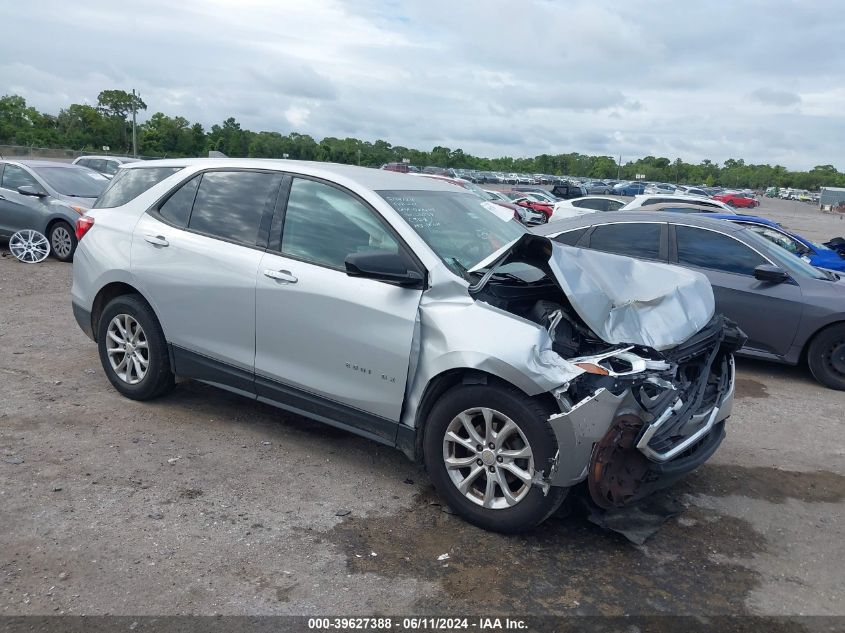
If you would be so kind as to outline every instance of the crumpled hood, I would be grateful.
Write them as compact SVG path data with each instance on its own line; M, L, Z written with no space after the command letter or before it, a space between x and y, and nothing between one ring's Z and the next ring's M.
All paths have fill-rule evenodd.
M597 251L566 246L542 236L527 234L514 243L497 260L499 265L520 261L537 266L552 274L579 316L594 333L607 343L642 345L658 350L669 349L681 343L704 327L714 315L715 303L711 284L703 274L673 265L644 261Z

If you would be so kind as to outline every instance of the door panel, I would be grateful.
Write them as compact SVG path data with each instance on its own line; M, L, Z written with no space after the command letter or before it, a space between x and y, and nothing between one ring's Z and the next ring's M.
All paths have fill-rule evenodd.
M740 240L714 230L682 225L673 225L674 239L673 257L679 264L698 270L707 276L712 285L716 302L716 311L735 321L749 337L745 347L783 357L790 351L803 311L803 299L800 287L793 283L776 284L759 281L754 277L754 267L770 262L759 253Z
M293 386L381 417L399 422L418 307L422 291L398 287L373 280L349 277L344 272L267 252L259 264L256 300L256 374ZM267 276L264 271L272 274L281 272L283 279Z
M261 377L281 382L381 418L399 422L421 291L345 275L344 263L348 255L365 252L402 254L406 249L378 213L357 196L331 184L296 176L292 181L285 209L276 213L284 216L279 251L267 251L260 264L256 287L256 384L261 389ZM278 243L271 235L270 243Z
M708 278L712 284L716 303L716 311L735 321L749 337L746 347L784 357L789 352L798 327L803 309L803 300L800 286L790 283L773 284L759 281L750 276L700 269Z
M40 191L44 189L29 173L15 165L6 165L0 180L0 234L9 235L23 229L44 230L44 221L49 212L46 202L47 198L41 198L34 196L25 196L17 192L17 186L33 186Z
M153 305L169 343L252 372L255 346L255 280L262 251L175 228L144 213L136 226L132 238L131 269L142 290Z

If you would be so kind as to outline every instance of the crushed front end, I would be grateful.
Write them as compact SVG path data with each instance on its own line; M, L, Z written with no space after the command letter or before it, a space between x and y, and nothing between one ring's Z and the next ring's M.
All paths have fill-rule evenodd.
M733 353L744 344L746 336L734 323L715 313L712 290L704 275L675 267L597 252L568 248L532 235L515 244L507 255L490 266L470 291L476 299L541 325L547 331L551 349L540 350L531 368L569 374L564 383L551 391L561 411L548 418L558 443L558 454L547 466L539 465L533 481L536 485L570 487L586 480L593 501L604 509L630 505L658 489L670 485L706 461L725 438L724 422L732 412L735 375Z
M735 377L733 354L745 341L744 334L731 322L717 315L704 329L683 344L663 352L636 348L597 361L595 369L576 378L566 390L557 394L562 411L550 420L561 450L557 463L552 465L548 480L551 485L570 486L586 478L592 500L604 508L620 507L636 502L656 490L668 486L706 461L716 450L725 436L724 422L731 415ZM640 371L632 372L631 361L635 364L641 359Z

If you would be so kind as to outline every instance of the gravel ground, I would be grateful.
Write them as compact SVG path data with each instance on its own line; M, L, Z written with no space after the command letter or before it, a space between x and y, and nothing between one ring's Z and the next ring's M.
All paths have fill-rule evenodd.
M0 267L0 615L51 614L406 614L410 613L589 614L702 614L844 615L842 561L845 557L845 443L842 438L845 393L826 390L812 381L805 370L740 360L737 400L727 439L713 460L672 490L687 508L644 545L636 547L617 534L601 530L577 514L556 516L532 534L512 538L482 532L443 511L423 470L394 450L194 382L184 382L167 398L146 405L122 398L111 388L100 367L95 345L77 329L69 306L70 266L53 261L27 266L5 256ZM758 211L817 239L845 233L845 224L802 203L768 202Z

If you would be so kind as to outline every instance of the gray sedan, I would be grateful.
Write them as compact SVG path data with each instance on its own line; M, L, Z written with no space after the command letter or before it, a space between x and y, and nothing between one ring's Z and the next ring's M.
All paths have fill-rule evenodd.
M20 230L31 229L38 231L48 237L53 254L61 261L71 261L77 245L74 227L77 219L92 206L109 181L102 175L87 168L60 162L38 161L0 161L0 237L8 237Z
M805 358L814 377L828 387L845 391L845 281L835 274L811 266L752 231L727 221L710 219L697 215L629 211L585 216L538 227L534 232L551 237L563 244L600 250L637 258L676 264L698 270L708 277L713 287L718 311L737 322L749 338L738 354L795 365Z

